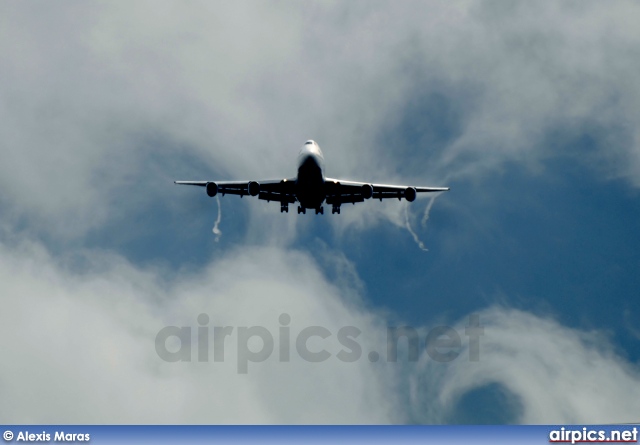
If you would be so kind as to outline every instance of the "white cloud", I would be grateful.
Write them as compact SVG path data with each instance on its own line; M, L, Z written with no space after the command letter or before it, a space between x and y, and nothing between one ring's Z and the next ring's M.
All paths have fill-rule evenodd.
M2 77L0 115L4 123L1 196L15 218L27 216L32 226L71 238L103 223L111 212L125 212L130 188L120 186L144 182L148 160L174 152L203 160L218 175L241 178L293 175L296 147L312 136L325 148L330 175L384 181L439 183L485 173L508 159L534 164L550 155L545 135L559 129L571 135L588 128L600 130L593 136L607 142L607 148L597 152L595 161L610 175L637 179L638 151L634 129L639 101L636 85L639 9L635 2L525 3L476 2L440 3L272 3L268 4L194 2L57 4L53 5L3 4ZM441 150L417 146L408 151L430 153L407 172L394 147L380 146L379 133L394 126L411 97L437 91L462 109L460 133ZM397 220L403 209L360 206L353 210L355 221L376 222L381 216ZM175 173L169 169L163 172L169 182ZM352 224L344 218L335 224Z
M347 304L336 287L326 281L312 259L306 254L275 249L247 249L230 254L198 274L186 272L168 279L165 271L137 269L118 256L89 252L73 258L52 258L40 245L24 242L12 247L0 247L0 276L3 312L0 316L0 346L4 354L0 367L0 416L8 423L343 423L374 423L400 421L394 394L386 383L394 377L363 360L346 364L334 358L322 363L307 363L296 354L295 337L302 328L315 325L326 327L334 336L326 342L309 340L309 349L339 351L336 335L341 326L357 325L368 331L360 342L363 347L372 342L381 343L374 328L379 321L353 301ZM198 346L193 345L193 362L167 363L156 354L154 341L161 328L168 325L191 326L195 337L200 313L208 314L211 337L215 326L232 326L235 330L226 345L224 363L213 362L215 346L211 338L209 363L198 363ZM275 339L275 353L264 363L248 363L248 374L238 374L238 328L253 325L266 327ZM287 313L291 319L291 362L278 362L280 314ZM259 341L249 347L261 348Z
M341 275L338 287L327 280L313 259L304 253L273 248L244 249L232 252L198 272L182 271L178 276L165 270L139 269L116 255L92 252L65 257L53 257L37 243L21 242L0 246L0 293L3 310L0 315L0 348L4 354L0 366L0 416L8 423L391 423L413 420L430 423L445 422L461 396L473 388L492 382L500 383L521 400L524 409L521 423L589 423L637 421L633 417L638 411L639 371L606 348L610 346L597 335L568 329L555 322L515 310L489 309L479 315L485 329L478 362L469 362L464 325L455 326L464 341L460 357L448 364L436 363L424 353L419 363L386 363L386 318L367 309L359 299L360 282L352 272ZM216 345L210 337L208 362L200 363L197 343L192 346L192 362L168 363L157 357L154 339L163 326L191 326L195 338L200 313L208 314L211 337L215 326L235 327L225 346L224 362L213 362ZM274 352L264 363L248 363L248 373L238 374L238 329L243 326L264 326L274 336ZM295 338L304 327L316 325L326 327L333 335L326 340L310 339L309 350L327 349L333 356L323 363L306 362L296 353ZM362 348L362 357L351 364L340 361L334 355L345 348L337 342L336 335L342 326L355 326L363 331L357 340ZM291 361L279 362L280 314L290 314ZM372 365L367 358L370 350L381 352L384 361ZM258 352L262 343L257 339L249 348ZM337 265L346 259L337 256Z
M447 364L437 363L423 356L412 381L414 407L420 421L444 421L455 409L456 405L465 393L492 383L501 384L517 399L523 410L518 422L533 424L596 424L637 422L640 409L640 369L617 355L604 333L579 331L565 327L553 320L517 310L493 307L478 314L486 333L481 337L479 361L467 361L469 342L464 343L460 358ZM464 332L465 325L461 323L457 328L458 332Z
M568 141L587 130L607 148L580 154L607 174L639 186L638 115L638 3L548 2L525 3L477 2L220 3L202 2L71 3L37 4L5 1L0 7L3 23L0 41L0 118L3 122L0 197L4 222L61 240L77 238L134 209L140 200L169 199L155 184L172 182L179 167L164 159L192 159L228 178L292 176L297 146L311 136L323 146L331 176L444 185L458 178L480 177L510 159L534 166L555 153L545 145L555 131ZM198 313L209 313L212 325L264 325L277 332L279 313L290 313L293 325L360 326L368 348L384 344L384 318L358 304L361 286L353 273L341 275L339 286L330 284L307 254L282 249L293 241L302 218L282 219L277 210L252 203L247 242L270 239L270 247L237 250L198 272L140 269L113 253L65 251L54 257L43 246L13 233L14 244L0 246L1 313L0 414L8 422L199 422L401 422L410 417L437 423L467 390L486 382L499 382L524 402L524 422L638 421L626 415L637 411L638 370L604 349L598 338L522 312L487 310L486 343L480 363L457 361L446 367L427 362L415 370L392 366L371 366L367 361L281 364L271 360L251 368L249 375L238 375L233 355L223 364L169 364L159 361L152 347L155 334L166 324L195 326ZM389 147L380 142L380 134L399 124L408 101L437 92L461 109L459 132L441 146ZM397 202L350 207L334 222L339 233L385 220L403 227L402 208ZM400 392L407 372L416 372L412 398ZM415 154L408 167L397 151Z

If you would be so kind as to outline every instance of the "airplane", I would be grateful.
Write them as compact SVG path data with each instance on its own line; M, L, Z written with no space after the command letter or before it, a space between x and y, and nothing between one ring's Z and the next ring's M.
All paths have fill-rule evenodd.
M402 197L411 203L416 199L417 193L428 192L441 192L450 190L450 187L418 187L367 183L328 178L324 174L324 156L318 144L312 140L307 140L303 146L298 156L298 172L295 178L255 181L174 181L174 184L199 186L204 187L209 197L214 197L219 193L223 195L256 196L262 200L279 202L281 206L281 212L288 212L290 204L299 203L298 214L305 214L307 209L315 209L316 214L324 214L323 202L332 206L332 214L340 214L340 208L342 204L363 202L371 198L377 199L396 198L401 201Z

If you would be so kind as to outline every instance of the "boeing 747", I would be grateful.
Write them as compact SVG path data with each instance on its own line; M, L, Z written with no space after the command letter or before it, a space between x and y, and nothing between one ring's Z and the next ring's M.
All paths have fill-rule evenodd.
M297 176L293 178L259 181L175 181L176 184L192 185L204 187L208 196L214 197L219 193L223 195L256 196L262 200L279 202L281 206L281 212L288 212L289 205L298 202L298 214L305 213L307 209L314 209L317 214L324 214L323 202L332 206L332 214L340 214L341 204L362 202L372 198L380 200L390 198L405 199L410 202L415 201L417 193L449 191L449 187L421 187L367 183L328 178L324 174L324 157L318 144L312 140L308 140L303 146L298 157L298 164Z

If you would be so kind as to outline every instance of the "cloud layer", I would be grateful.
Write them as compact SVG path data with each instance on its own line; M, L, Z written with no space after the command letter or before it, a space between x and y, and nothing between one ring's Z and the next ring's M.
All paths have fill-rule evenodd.
M423 421L454 420L450 417L464 393L493 384L502 385L521 407L520 416L515 421L521 423L545 424L564 423L572 424L633 423L638 421L640 370L616 354L615 350L604 333L578 331L564 327L553 320L517 310L494 307L479 313L485 330L479 362L456 360L447 366L423 359L413 380L416 411ZM467 343L461 357L469 354ZM457 328L462 333L464 324ZM491 411L491 405L483 408Z
M0 114L4 123L2 176L3 200L14 218L24 218L37 229L73 237L103 223L110 214L128 211L125 197L133 187L152 196L165 189L148 186L152 178L168 182L177 175L206 174L229 179L292 176L295 150L311 136L325 148L330 174L358 179L436 183L475 178L514 160L538 169L542 160L562 153L583 158L609 176L624 177L636 185L639 161L635 124L640 103L636 86L639 6L635 3L562 2L506 3L488 1L449 4L416 2L394 5L378 2L245 4L223 5L206 2L110 4L3 5L2 78ZM402 220L398 208L382 212L361 208L342 218L340 224L370 224L382 216ZM201 161L207 169L177 167L174 156ZM573 152L576 139L586 134L592 141L592 150ZM147 170L157 159L164 161L160 172Z
M467 393L496 383L520 408L513 421L540 423L637 421L639 376L636 365L627 362L600 333L572 330L547 317L492 306L480 314L485 326L480 362L435 363L424 353L418 363L369 363L367 352L386 350L386 325L398 321L368 306L365 289L344 252L309 253L291 248L309 220L285 217L262 203L248 203L239 244L190 270L188 253L175 260L178 266L134 264L124 252L132 222L144 218L152 205L183 218L170 226L189 232L187 195L196 190L175 190L173 179L256 179L294 175L295 150L310 137L324 148L329 175L364 180L453 186L461 180L480 186L487 175L515 163L532 171L544 171L546 160L561 157L584 163L601 179L621 178L634 189L640 185L638 55L640 6L635 2L402 2L288 2L223 4L195 2L79 3L34 4L5 1L0 7L0 118L3 123L0 170L2 229L0 236L0 350L0 417L7 423L436 423L453 421ZM272 333L281 332L280 314L290 314L292 331L318 324L334 334L325 346L336 355L335 335L342 326L358 326L363 354L356 362L309 363L296 358L280 364L275 354L263 363L250 363L248 375L238 374L237 337L232 336L224 363L165 363L155 353L154 338L165 325L190 326L195 331L200 313L208 314L211 326L265 326ZM402 227L415 218L394 202L354 207L329 223L339 236L386 221ZM101 230L122 242L106 251L95 248ZM485 219L468 217L480 226Z
M0 346L4 354L0 367L0 417L7 423L392 423L414 422L435 423L457 420L450 416L463 394L491 383L501 384L523 405L523 413L514 421L530 423L589 423L637 421L639 370L615 354L603 336L568 329L551 320L513 310L490 308L479 315L484 332L478 361L470 361L464 322L455 328L463 339L459 357L448 364L436 361L423 348L418 362L410 362L402 352L398 362L386 362L388 318L367 308L361 301L357 276L346 274L338 283L330 282L309 254L272 248L244 249L230 253L198 272L183 271L177 275L161 270L135 268L120 256L87 252L56 259L37 243L20 243L0 246L0 278L3 309L0 319ZM248 362L247 374L239 373L240 329L253 326L264 326L274 338L275 350L264 362ZM165 326L190 327L193 335L191 362L165 362L156 354L156 335ZM215 327L234 326L221 362L213 361L216 344L211 337L208 362L199 362L198 315L207 313L210 337ZM296 350L296 336L308 326L322 326L332 334L327 339L311 338L307 348L314 353L326 349L332 356L319 364L304 360ZM338 360L339 351L351 352L337 338L341 327L354 326L362 332L356 339L363 352L355 363ZM280 356L283 325L290 328L290 359L284 362ZM262 349L261 339L245 343L255 353ZM382 361L370 363L369 350L380 353ZM176 351L179 344L167 342L167 350ZM290 316L290 323L282 324L282 313ZM422 335L430 327L417 327Z
M3 357L0 369L1 417L6 423L353 423L376 423L402 420L389 383L394 377L370 367L369 362L344 363L334 358L323 363L307 363L297 356L292 333L291 362L280 362L277 351L266 363L249 363L248 374L238 373L238 329L259 325L270 330L278 346L281 313L289 314L293 334L308 326L319 325L336 334L341 326L362 326L368 331L362 343L380 343L375 327L379 320L346 299L344 294L324 278L316 263L307 254L270 249L246 250L232 253L198 273L185 272L168 280L165 271L138 269L117 256L93 253L66 259L52 258L40 245L23 243L13 248L2 246L1 261L3 309L0 321ZM155 337L163 326L191 326L194 335L193 362L166 363L156 354ZM211 338L211 361L199 364L196 334L199 314L208 314L211 337L215 327L232 326L235 330L225 346L224 362L213 362L214 342ZM336 354L336 340L325 347ZM260 340L248 346L260 351ZM318 347L309 340L309 350ZM168 350L176 346L168 342Z

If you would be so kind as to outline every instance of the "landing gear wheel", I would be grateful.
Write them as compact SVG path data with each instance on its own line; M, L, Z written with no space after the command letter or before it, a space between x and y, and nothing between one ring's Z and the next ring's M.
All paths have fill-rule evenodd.
M281 207L281 213L285 212L288 213L288 204L282 204Z
M340 206L333 206L332 210L332 214L340 214Z
M300 206L298 206L298 214L306 214L306 209Z
M321 207L316 208L316 215L319 214L324 214L324 210L323 206L319 206Z

